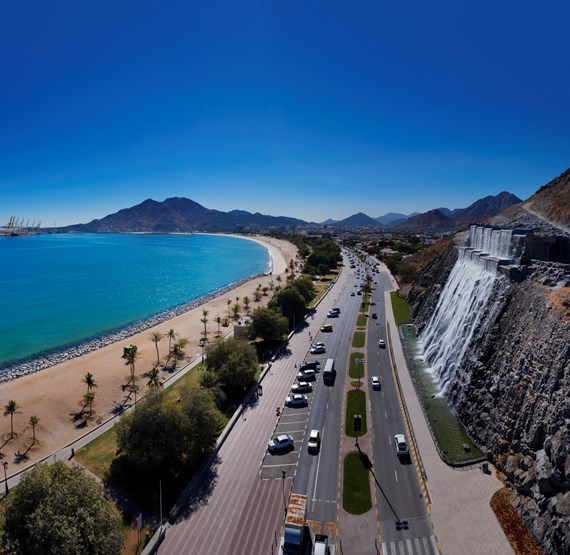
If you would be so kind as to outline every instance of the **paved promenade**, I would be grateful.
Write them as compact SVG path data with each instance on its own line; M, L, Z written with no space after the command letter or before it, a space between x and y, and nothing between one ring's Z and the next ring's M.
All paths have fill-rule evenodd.
M465 555L486 553L496 555L510 555L514 553L490 506L491 496L504 485L495 475L495 468L489 464L490 474L484 474L479 465L460 469L455 469L445 464L439 457L409 374L391 307L390 292L385 292L386 318L389 329L391 346L404 397L425 470L428 489L431 499L431 514L435 531L442 554L447 555Z

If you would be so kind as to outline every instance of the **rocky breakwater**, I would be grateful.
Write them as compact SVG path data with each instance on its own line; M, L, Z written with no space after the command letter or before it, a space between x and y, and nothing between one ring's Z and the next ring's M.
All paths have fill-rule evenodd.
M489 302L471 338L453 381L447 391L449 401L474 441L486 449L489 458L504 474L506 483L513 492L514 506L545 551L553 554L570 553L570 266L558 263L532 261L525 269L526 280L518 283L498 275ZM444 283L453 255L448 252L439 257L418 282L422 290L412 288L409 297L415 319L420 327L425 323Z

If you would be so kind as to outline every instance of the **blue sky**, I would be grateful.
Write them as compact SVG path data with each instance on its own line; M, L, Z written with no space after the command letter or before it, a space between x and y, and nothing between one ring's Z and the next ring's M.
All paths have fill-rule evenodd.
M410 213L438 207L463 208L479 198L506 190L524 199L570 166L570 52L567 29L570 5L566 0L525 1L423 2L272 0L147 1L47 2L33 1L4 4L0 20L0 224L13 215L42 221L45 226L89 221L150 199L184 196L216 210L240 209L313 220L340 219L360 211L375 217L391 211Z

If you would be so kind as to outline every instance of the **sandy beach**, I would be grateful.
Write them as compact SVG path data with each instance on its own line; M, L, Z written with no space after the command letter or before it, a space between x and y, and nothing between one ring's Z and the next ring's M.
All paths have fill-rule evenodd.
M0 397L3 408L11 399L19 405L18 413L14 414L14 437L10 440L10 416L3 418L0 425L2 444L0 450L8 464L8 475L13 474L44 458L63 446L76 439L113 415L113 410L124 404L128 393L121 387L129 380L129 369L122 357L124 345L135 344L138 348L138 358L136 362L136 374L139 378L139 397L146 392L146 380L140 377L154 367L157 358L155 344L150 339L150 334L157 331L164 334L172 327L179 338L186 338L185 359L178 362L178 368L182 368L188 362L201 355L200 341L205 326L200 321L203 309L209 310L207 327L209 340L215 339L218 326L214 320L217 316L228 318L228 299L235 305L236 297L240 297L241 315L245 314L241 300L245 295L251 299L250 311L267 303L270 297L263 297L256 303L253 294L258 285L269 287L271 276L262 276L240 285L230 292L209 300L197 307L151 328L97 350L14 380L0 384ZM260 243L271 251L274 266L273 277L284 274L290 260L296 258L297 250L291 243L268 237L246 237ZM78 420L74 417L83 407L83 396L87 389L82 380L87 372L93 374L96 384L93 416L85 424L83 420ZM168 338L164 337L158 344L161 364L165 362L168 349ZM32 431L28 421L34 414L40 421L36 429L36 442L32 446ZM232 319L229 327L221 327L222 335L232 330ZM161 378L165 379L172 374L161 371Z

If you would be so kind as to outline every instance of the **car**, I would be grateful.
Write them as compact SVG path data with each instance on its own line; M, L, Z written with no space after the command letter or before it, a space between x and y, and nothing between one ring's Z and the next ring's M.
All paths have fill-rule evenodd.
M341 312L340 308L336 307L332 308L329 312L333 312L337 314L340 314Z
M357 295L362 295L362 291L360 289L357 291Z
M317 371L320 365L320 362L316 360L312 360L314 361L305 361L300 365L299 370L301 371L305 370L310 369Z
M355 293L353 292L351 292L350 296L355 296Z
M314 345L312 346L321 347L325 347L325 344L322 342L316 342L312 344Z
M316 374L314 370L306 369L308 370L303 370L297 373L296 377L298 381L298 382L315 381L316 379Z
M271 439L268 443L268 449L270 453L281 451L289 448L294 447L294 441L292 436L288 434L281 434Z
M354 287L358 287L358 284L356 283L355 282Z
M380 390L381 388L380 384L380 380L378 376L373 376L372 379L372 388L375 390Z
M386 346L386 344L384 340L383 339L379 339L378 344L379 347L381 348L385 348Z
M307 397L301 394L293 394L286 398L284 404L288 407L299 407L308 405Z
M320 345L315 345L311 347L310 352L312 354L321 354L326 352L326 348L324 346Z
M299 382L292 385L291 390L292 393L303 393L312 392L312 387L309 383L305 382Z
M308 452L318 453L320 448L321 439L319 430L311 430L309 437L308 444Z
M377 319L377 313L372 313L372 319Z
M398 457L407 457L409 454L409 452L405 437L403 434L396 434L394 437L396 448L396 452Z
M331 310L327 312L327 317L331 318L335 318L339 317L339 314L341 313Z
M320 328L321 332L332 332L333 330L333 326L330 324L325 324Z

